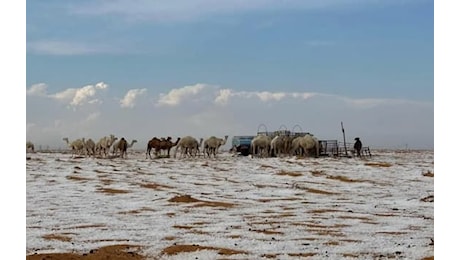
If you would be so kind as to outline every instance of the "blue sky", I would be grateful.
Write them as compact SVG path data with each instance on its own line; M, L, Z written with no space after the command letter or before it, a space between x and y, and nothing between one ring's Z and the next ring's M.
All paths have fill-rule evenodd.
M26 30L27 139L39 144L54 147L64 146L63 137L74 139L83 137L97 139L111 133L140 141L140 147L153 136L195 136L255 134L259 125L264 123L271 132L283 126L290 130L297 125L323 139L342 139L339 122L343 121L350 141L358 135L370 147L402 148L434 148L434 2L422 0L359 0L213 1L207 0L185 1L43 1L26 1Z

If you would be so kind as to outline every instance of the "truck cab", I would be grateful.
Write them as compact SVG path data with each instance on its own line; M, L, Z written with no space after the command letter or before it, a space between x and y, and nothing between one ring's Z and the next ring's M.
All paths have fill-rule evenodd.
M240 154L245 156L249 155L251 147L251 145L252 139L256 136L234 136L232 139L232 150L233 150Z

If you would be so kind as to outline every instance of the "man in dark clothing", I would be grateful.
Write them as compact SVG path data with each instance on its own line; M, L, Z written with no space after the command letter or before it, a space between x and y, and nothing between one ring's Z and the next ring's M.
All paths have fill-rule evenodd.
M362 143L361 142L359 138L360 137L356 137L355 139L354 150L356 151L357 155L357 156L361 156Z

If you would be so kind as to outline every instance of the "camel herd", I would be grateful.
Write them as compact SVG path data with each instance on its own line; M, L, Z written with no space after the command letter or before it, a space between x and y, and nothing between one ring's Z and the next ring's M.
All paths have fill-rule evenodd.
M318 157L321 149L319 140L311 134L308 133L303 136L275 135L273 138L267 135L258 135L252 139L251 144L251 150L252 156L264 157L268 157L272 156L279 157L284 155L288 156L297 155L304 156L313 154L316 157Z
M162 155L161 152L163 150L167 153L164 155L170 157L170 151L172 147L175 147L174 154L174 158L176 158L178 152L180 153L179 158L190 157L195 157L200 155L200 147L203 145L203 149L202 150L203 156L213 157L215 158L217 157L218 149L222 146L226 144L228 138L228 134L223 138L219 138L212 136L204 140L204 145L201 137L199 141L197 139L191 136L180 137L173 143L170 137L159 139L155 137L148 142L146 154L146 159L148 155L151 158L150 150L155 149L155 153L157 157Z
M152 158L151 153L153 149L155 157L170 157L171 149L175 147L173 156L176 158L179 152L179 158L190 157L204 156L217 158L218 151L221 146L225 145L228 139L228 134L222 138L211 136L205 140L201 138L198 140L191 136L178 137L174 143L171 136L159 138L155 137L147 142L146 158ZM321 149L320 144L317 138L310 134L302 136L297 136L277 135L273 137L261 134L254 137L251 142L251 152L253 157L268 157L272 156L279 157L285 155L307 155L312 154L318 158ZM116 157L127 158L127 149L132 147L138 140L132 140L130 144L123 136L120 140L112 134L101 138L95 143L91 138L87 139L83 138L71 141L66 137L63 139L71 150L73 155L88 156L92 156L102 158ZM34 144L28 141L26 147L28 151L34 152Z
M110 149L112 146L112 155L118 156L118 152L120 152L120 157L122 158L126 157L127 153L127 148L132 147L138 140L133 140L129 145L123 136L120 140L112 134L113 135L101 137L96 144L91 138L85 140L85 138L77 139L71 142L69 140L67 137L63 138L63 139L72 151L74 155L79 155L96 156L108 158L110 154Z
M127 149L132 147L138 140L132 140L130 144L123 136L120 140L112 134L111 135L100 138L98 142L94 142L91 138L88 139L82 138L71 141L66 137L63 139L72 152L73 156L90 156L102 158L116 157L127 158ZM176 158L178 152L180 153L179 157L183 158L188 156L193 157L201 155L200 148L203 143L203 137L199 141L192 136L178 137L176 141L172 143L172 138L168 136L165 138L160 138L154 137L147 142L146 158L152 158L151 153L153 150L156 157L160 157L164 156L169 157L171 149L175 146L174 154L174 158ZM202 152L204 156L212 157L217 157L218 149L226 143L228 138L228 135L223 138L219 138L212 136L205 140L204 143ZM32 142L28 141L26 146L27 152L34 152L34 146ZM110 153L110 148L113 151Z

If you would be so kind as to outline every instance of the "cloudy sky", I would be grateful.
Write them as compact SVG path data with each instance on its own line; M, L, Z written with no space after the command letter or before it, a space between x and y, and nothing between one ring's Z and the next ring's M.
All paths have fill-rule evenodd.
M434 148L434 4L432 0L264 0L245 1L239 0L152 1L140 0L94 1L43 0L26 2L26 138L38 145L64 148L63 136L72 139L84 137L96 140L110 134L138 140L141 149L151 137L191 135L195 137L253 135L259 130L273 131L283 129L313 133L320 139L342 139L340 122L344 123L348 141L359 135L366 146L388 148Z

